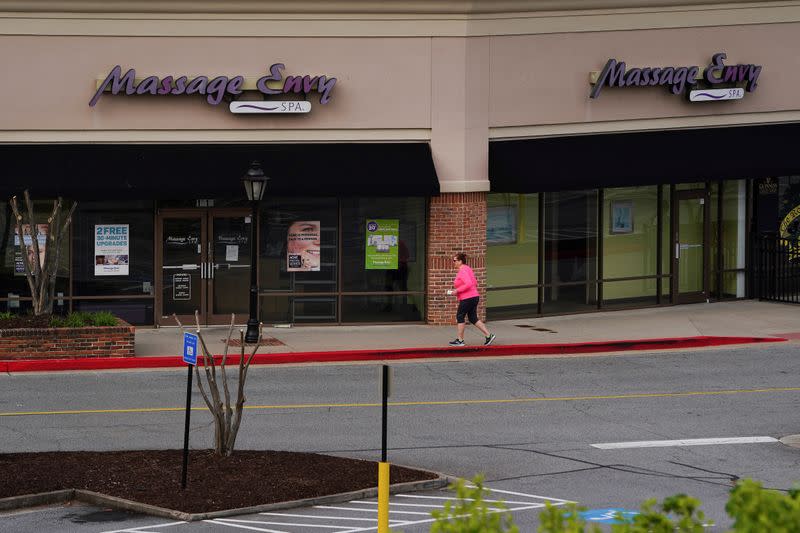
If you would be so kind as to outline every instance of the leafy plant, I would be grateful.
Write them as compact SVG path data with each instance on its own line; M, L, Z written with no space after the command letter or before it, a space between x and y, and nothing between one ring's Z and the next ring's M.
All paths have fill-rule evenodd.
M117 319L111 312L105 311L98 311L90 314L90 321L93 326L114 326L118 323Z
M53 327L66 327L71 328L91 326L112 326L117 325L117 320L112 313L104 311L100 312L74 312L70 313L65 317L52 317L49 324Z
M0 312L0 320L9 320L13 318L15 316L10 311L6 311L4 312Z
M448 488L456 491L457 497L456 501L447 501L443 509L433 511L432 515L435 520L429 533L520 533L514 522L511 513L507 512L507 507L501 502L488 502L484 500L488 492L483 485L483 475L477 475L468 486L462 478Z
M632 519L618 516L619 523L611 525L611 532L616 533L698 533L705 530L704 524L709 525L699 508L701 501L683 494L679 494L665 498L659 509L656 498L647 500L642 504L640 514L635 515ZM586 521L580 517L580 512L586 509L571 503L563 507L555 507L546 502L546 509L540 515L539 533L598 533L603 530L593 523L588 530Z
M585 511L586 507L580 507L574 503L569 503L562 507L554 506L549 502L545 502L546 509L539 516L540 524L537 531L540 533L587 533L585 520L580 516L580 512ZM588 530L589 533L598 533L602 531L596 524L592 524L591 529Z
M731 492L729 499L726 505L726 510L730 517L734 519L734 531L747 533L768 531L773 532L789 533L800 532L800 489L796 488L790 490L785 494L774 490L764 489L760 483L746 478L740 482Z
M648 499L641 505L641 513L633 517L633 521L628 521L612 526L612 533L672 533L676 532L683 533L699 533L705 531L706 525L714 525L705 520L705 515L700 509L701 502L697 499L683 494L677 494L664 499L659 509L657 499Z

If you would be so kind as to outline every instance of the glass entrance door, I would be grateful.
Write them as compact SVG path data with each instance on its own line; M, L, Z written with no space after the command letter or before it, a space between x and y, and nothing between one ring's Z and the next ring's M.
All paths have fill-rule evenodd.
M673 265L674 279L673 292L678 303L682 303L707 300L708 296L708 263L709 205L706 190L691 190L689 191L677 191L675 201L675 221L673 245Z
M209 323L229 324L231 313L236 314L236 324L246 323L249 315L249 301L250 269L252 248L251 241L251 216L247 213L239 211L212 211L209 215L210 232L209 283Z
M246 211L236 210L192 209L159 213L158 229L160 275L158 293L160 297L157 304L160 309L158 324L165 326L175 326L174 313L184 325L194 324L194 313L198 312L201 325L229 323L231 313L235 314L236 324L244 324L248 318L251 247L250 236L251 218Z

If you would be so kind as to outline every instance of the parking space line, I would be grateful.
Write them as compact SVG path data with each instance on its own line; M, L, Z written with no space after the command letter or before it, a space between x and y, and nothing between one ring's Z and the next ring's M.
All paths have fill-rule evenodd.
M498 500L496 499L483 499L482 501L490 503L498 503L522 505L526 505L534 503L530 501ZM457 498L451 497L439 497L415 495L410 495L398 494L397 497L434 499L441 500L457 500ZM572 503L568 500L564 500L553 498L540 497L541 500L560 504L567 503ZM465 498L466 501L474 501L473 499Z
M253 524L258 524L274 526L278 525L282 526L305 527L327 529L340 529L350 526L318 524L300 523L285 522L263 521L239 519L216 519L217 521Z
M353 507L324 506L314 506L314 508L327 509L345 510L350 511L355 511L377 513L377 509L365 509ZM430 513L419 512L409 511L393 511L390 503L390 508L389 513L401 514L405 514L420 515L429 516Z
M349 520L358 521L377 522L377 519L369 518L362 518L340 517L325 515L297 514L287 513L261 512L260 515L278 516L286 517L305 518L327 519L336 520Z
M405 506L414 507L433 508L438 509L443 507L440 505L415 504L406 503L391 502L391 506ZM378 505L379 502L375 501L352 501L347 503L356 504L363 504Z
M182 521L168 523L158 524L147 526L142 526L122 529L116 530L105 531L101 533L159 533L156 531L152 531L153 528L159 528L170 527L178 525L186 524L188 522Z
M691 439L669 440L645 441L636 441L609 443L601 443L591 444L592 447L605 450L616 449L667 447L711 445L743 444L762 443L769 443L780 442L776 439L768 436L756 436L752 437L709 438Z
M235 523L229 523L229 520L225 519L214 519L210 520L204 520L204 522L211 523L218 525L222 525L235 528L251 530L255 531L259 531L263 533L290 533L285 531L262 528Z

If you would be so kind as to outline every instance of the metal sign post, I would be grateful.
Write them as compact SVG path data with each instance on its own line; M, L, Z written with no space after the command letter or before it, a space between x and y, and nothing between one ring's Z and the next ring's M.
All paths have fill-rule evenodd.
M378 482L378 533L389 533L389 505L390 465L387 461L387 429L388 397L390 394L390 367L386 365L381 366L382 413L382 435L381 462L379 463Z
M187 365L188 372L187 383L185 422L183 458L181 484L181 488L185 490L187 485L188 463L189 429L190 429L191 395L192 390L193 370L197 361L197 349L198 339L197 335L190 333L184 333L183 356L183 360Z

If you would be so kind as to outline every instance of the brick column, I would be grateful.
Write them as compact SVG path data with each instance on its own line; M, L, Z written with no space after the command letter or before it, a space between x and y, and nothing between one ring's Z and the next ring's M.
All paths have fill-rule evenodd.
M486 205L487 197L485 192L467 192L463 193L442 193L439 197L431 197L428 232L427 271L427 322L432 325L455 324L456 297L446 295L446 290L451 288L456 272L451 258L458 252L464 252L467 256L467 264L474 270L478 283L481 300L478 311L480 319L485 320L485 293L486 271L485 267L486 245Z

